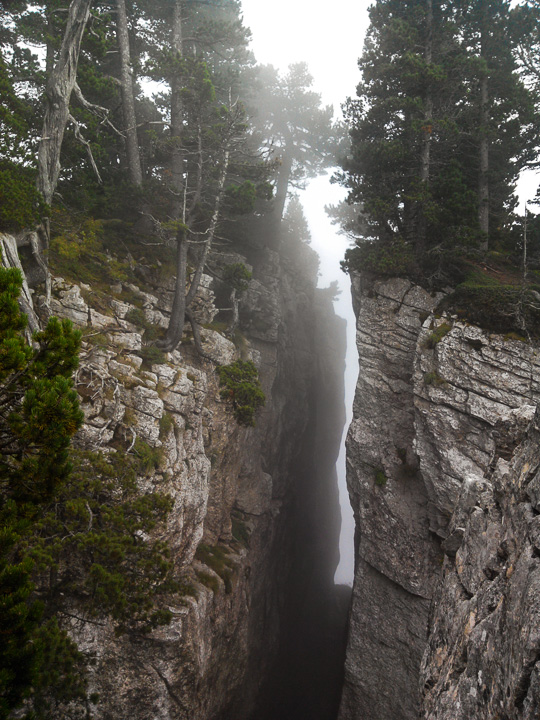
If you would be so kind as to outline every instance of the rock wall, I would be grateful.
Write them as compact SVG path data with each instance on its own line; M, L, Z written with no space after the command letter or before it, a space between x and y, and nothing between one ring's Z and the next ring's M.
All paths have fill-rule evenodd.
M237 346L216 330L202 330L204 350L224 364L249 357L256 363L268 402L258 415L256 428L239 427L220 393L214 363L199 360L189 344L153 363L145 354L140 329L134 323L136 306L121 299L123 287L113 286L107 307L93 307L92 288L54 279L52 313L70 318L85 331L80 366L76 380L86 420L76 443L86 449L122 448L131 453L137 438L159 453L159 464L137 478L142 492L156 488L172 496L175 503L162 537L170 544L177 569L196 591L171 598L172 623L145 637L130 635L117 637L108 623L72 619L69 629L83 651L93 658L89 690L101 696L94 715L99 720L129 717L135 720L238 720L248 717L265 674L277 651L291 572L297 560L298 525L305 488L305 456L314 441L315 386L321 382L316 356L326 351L316 346L318 318L333 315L330 298L316 298L317 257L307 246L299 244L281 253L264 248L252 249L253 280L240 305L240 330ZM145 290L133 285L128 288L148 323L166 325L171 299L169 289L152 285L152 268L140 268ZM196 303L200 321L210 322L216 313L210 277L206 277ZM200 543L225 551L229 568L215 573L196 552ZM337 558L329 553L318 571L332 575ZM330 515L338 514L337 497L330 492L326 508ZM337 352L328 344L328 355Z
M348 435L348 483L357 523L357 562L346 664L346 679L340 713L341 720L496 718L532 718L538 711L537 559L535 555L536 471L538 464L538 434L533 416L540 396L539 361L535 348L516 340L490 334L452 318L433 315L441 296L434 296L404 280L363 282L357 276L352 282L356 305L360 370L352 424Z

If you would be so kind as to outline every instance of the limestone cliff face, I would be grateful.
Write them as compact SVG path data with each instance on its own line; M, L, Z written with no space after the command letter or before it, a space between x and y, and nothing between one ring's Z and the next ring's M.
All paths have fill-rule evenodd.
M138 478L141 492L155 488L172 496L175 503L162 537L170 544L175 564L196 591L171 600L172 623L147 636L117 636L107 623L73 619L69 629L83 650L94 658L90 689L101 697L94 716L100 720L130 717L134 720L241 720L249 715L267 668L277 650L284 600L295 559L296 522L301 505L298 488L303 456L314 442L312 415L317 368L316 328L321 301L326 315L333 314L330 298L316 301L317 256L303 244L283 254L259 248L250 259L255 277L240 306L240 326L246 337L236 346L217 331L203 330L203 348L223 364L250 357L258 367L267 402L258 417L256 428L238 427L226 402L220 398L215 364L198 360L193 350L184 346L152 365L141 357L141 332L133 323L135 306L116 298L122 289L113 286L108 309L93 307L91 288L72 285L58 278L54 279L52 313L73 319L85 332L77 385L87 421L76 439L79 446L90 449L116 447L132 452L137 439L158 453L159 460ZM146 270L146 291L130 286L148 322L165 325L171 298L167 288L149 287L152 271ZM204 280L197 308L201 322L210 322L216 313L210 277ZM210 547L218 546L227 554L227 567L216 573L196 551L201 542Z
M432 314L440 299L402 279L364 284L356 277L353 284L357 315L360 370L353 419L348 438L348 481L357 523L357 564L346 666L346 680L340 714L342 720L494 718L536 718L539 697L538 572L536 514L539 453L535 412L540 396L538 377L540 361L534 348L522 342L490 334L449 317L438 318Z

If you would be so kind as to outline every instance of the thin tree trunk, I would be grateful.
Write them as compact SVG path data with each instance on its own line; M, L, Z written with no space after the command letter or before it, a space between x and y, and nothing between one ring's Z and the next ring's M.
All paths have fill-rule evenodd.
M38 174L37 187L47 204L51 204L60 172L60 155L65 129L69 116L69 105L71 94L76 83L78 63L82 39L89 16L92 0L72 0L69 8L66 28L59 53L58 59L48 80L45 93L46 107L38 156Z
M158 347L168 352L174 350L181 341L184 327L186 307L186 296L185 291L186 287L187 267L187 250L188 246L185 227L181 227L177 233L177 261L175 291L173 305L165 339L156 343Z
M230 300L232 307L232 316L231 320L227 329L227 335L232 336L236 329L238 325L239 321L239 302L236 288L233 288L230 296Z
M213 215L207 232L203 250L188 291L187 296L185 291L186 285L187 249L186 229L184 225L179 231L177 237L178 248L177 253L177 273L173 306L165 339L157 343L158 347L169 352L175 349L181 340L187 311L197 292L206 262L207 257L214 238L218 223L223 196L229 161L229 152L227 151L225 156L215 199Z
M424 117L423 136L421 160L421 171L420 178L423 183L428 184L430 177L430 154L432 131L433 100L430 81L428 78L424 109ZM427 7L426 24L426 34L425 57L426 66L428 70L432 64L433 50L433 9L432 0L426 0Z
M198 355L206 359L215 362L219 362L210 355L204 351L201 340L199 324L196 321L191 310L187 309L186 312L186 316L190 323L192 328L195 347L197 351Z
M138 187L142 186L142 171L138 139L134 97L133 78L131 63L128 27L125 0L116 0L117 17L116 22L116 28L120 57L120 76L122 92L122 101L125 137L125 142L129 177L132 184Z
M171 160L172 188L175 197L172 214L175 218L180 217L182 206L182 190L184 182L184 154L182 148L183 114L183 106L181 93L182 89L182 79L181 74L177 72L171 85L171 126L172 156ZM172 45L173 52L179 61L183 56L183 37L182 16L183 4L182 0L175 0L173 12Z
M489 138L488 134L489 126L489 101L488 70L486 66L482 72L480 83L480 128L479 151L478 214L479 225L483 238L481 247L483 251L487 251L489 242ZM484 1L481 34L481 56L487 65L487 56L488 16L486 3Z
M422 192L426 196L429 191L432 129L433 117L433 100L429 76L426 80L426 93L424 101L424 119L421 157L420 180L422 184ZM426 33L424 57L427 71L430 72L433 56L433 9L432 0L426 0ZM425 212L425 204L427 197L424 198L419 209L418 235L416 247L418 256L422 257L425 251L427 230Z
M489 117L488 106L489 99L488 82L488 78L486 74L481 80L480 95L481 108L480 109L480 143L479 152L480 156L479 179L479 203L478 216L480 229L484 237L482 248L488 250L489 222L489 151L488 128Z
M225 182L228 170L230 151L225 151L224 160L216 194L213 213L207 235L204 245L202 254L200 258L186 298L186 305L189 307L194 298L199 286L206 262L207 257L213 241L218 224L220 211L224 193Z
M276 186L276 194L274 204L274 215L278 225L282 220L287 197L288 189L292 167L292 156L287 152L287 148L286 146L283 158L278 174Z

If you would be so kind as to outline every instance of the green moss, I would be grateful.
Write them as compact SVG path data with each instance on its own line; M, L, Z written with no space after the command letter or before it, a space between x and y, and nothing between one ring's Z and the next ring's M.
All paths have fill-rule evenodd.
M142 297L137 293L130 288L123 286L121 292L120 297L123 301L127 303L135 306L139 308L142 308L144 301Z
M51 222L51 233L52 237L49 256L52 270L57 274L72 282L85 283L91 286L93 292L89 298L92 307L96 307L96 302L100 296L109 296L111 285L129 281L133 282L135 278L129 262L113 256L104 245L105 230L103 222L90 217L69 214L56 208L52 213Z
M232 534L234 539L239 543L245 547L249 547L250 536L251 534L249 529L245 522L239 514L233 512L231 520L232 524Z
M523 336L523 335L516 332L509 332L504 335L504 341L508 341L512 340L520 342L528 342L527 338Z
M136 425L137 421L134 410L128 406L124 412L123 421L122 419L123 424L132 427Z
M83 340L97 347L108 348L110 347L110 343L108 339L105 331L96 331L92 328L88 328L88 332L83 332Z
M215 320L210 323L205 324L203 328L208 329L221 333L219 334L225 334L227 330L228 326L226 322L220 321Z
M376 469L374 474L375 484L378 486L382 487L386 485L388 479L386 475L382 469Z
M216 596L219 592L219 581L217 577L209 573L202 571L196 571L196 575L200 582L207 587L212 590Z
M173 416L169 412L165 412L160 419L159 424L159 430L160 428L159 436L162 440L167 437L174 426Z
M424 347L431 349L434 349L438 343L442 340L445 335L449 333L453 326L446 322L443 322L427 337L424 343Z
M442 387L447 385L446 380L439 375L436 371L432 371L425 374L423 379L425 385L429 386Z
M104 292L98 289L90 291L83 288L81 290L81 295L89 307L93 308L102 314L107 316L112 317L113 313L110 300L110 291Z

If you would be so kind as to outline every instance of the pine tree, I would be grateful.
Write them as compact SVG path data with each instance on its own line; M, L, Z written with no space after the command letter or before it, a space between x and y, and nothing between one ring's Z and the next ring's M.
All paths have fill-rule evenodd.
M63 716L60 707L70 703L86 705L86 660L60 624L75 602L81 617L109 616L120 632L145 632L170 620L170 613L156 605L155 596L176 590L167 546L159 540L147 539L155 525L165 520L172 504L169 497L155 492L140 496L136 477L147 472L146 461L120 453L100 454L73 451L69 445L83 418L71 376L78 363L78 352L81 336L68 321L52 318L44 330L33 335L34 348L23 337L27 319L20 312L17 301L22 282L19 270L0 268L0 634L0 720L13 717L12 712L24 705L36 720ZM137 448L144 458L144 447Z
M348 101L347 112L352 145L350 153L343 163L342 183L349 188L349 202L360 204L366 223L364 253L370 255L372 262L400 272L440 272L442 254L455 252L458 247L480 247L491 234L492 243L504 241L513 207L512 193L517 174L530 157L535 143L531 96L518 74L514 54L513 16L507 3L453 3L430 0L380 0L370 10L371 23L360 65L364 77L358 88L358 99ZM355 256L349 253L347 263Z
M2 521L0 536L0 601L2 632L2 647L0 651L0 718L7 718L39 684L46 660L59 660L54 651L46 649L54 634L63 651L75 659L76 653L73 643L51 623L44 621L44 604L35 596L34 562L28 550L28 540L43 504L51 500L71 469L67 452L71 438L82 422L82 415L70 377L76 365L80 333L73 331L69 322L60 322L53 317L44 331L36 335L37 351L30 347L22 335L27 320L19 311L17 300L22 280L18 270L0 268L0 517ZM82 692L80 682L70 684L75 697ZM57 679L61 685L66 679L60 670ZM66 699L72 698L71 692L66 692Z
M305 63L298 63L290 66L286 75L281 77L273 66L262 67L259 72L259 91L253 100L256 110L256 125L264 143L273 150L277 164L277 172L274 215L276 223L281 221L290 188L302 188L306 179L315 177L333 162L336 139L332 121L333 110L331 106L322 107L320 95L312 90L313 80Z

